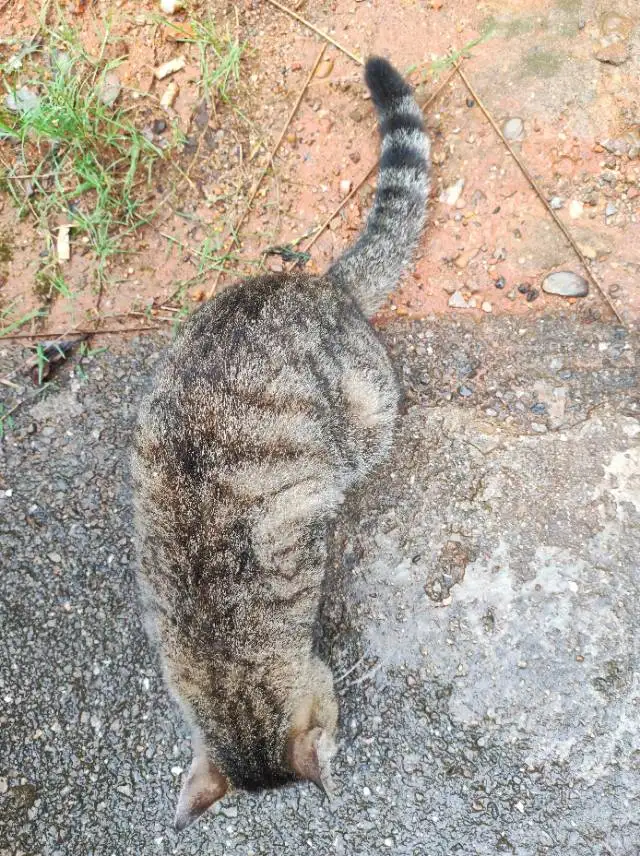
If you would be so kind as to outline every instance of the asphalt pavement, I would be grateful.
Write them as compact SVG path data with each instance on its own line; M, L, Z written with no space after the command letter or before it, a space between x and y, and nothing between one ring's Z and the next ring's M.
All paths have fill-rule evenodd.
M384 332L404 379L406 400L392 457L361 494L349 500L334 539L319 641L336 673L342 712L341 741L334 771L339 794L331 805L310 785L257 795L231 794L193 827L178 835L171 827L181 775L191 759L188 734L164 688L143 631L135 585L127 453L136 407L164 340L143 338L60 368L54 387L37 396L22 373L12 376L19 388L1 386L7 405L23 400L0 447L0 537L3 561L0 588L0 856L119 856L123 854L359 854L636 856L640 853L640 690L638 674L640 611L640 431L635 346L620 328L565 318L535 321L488 319L482 324L452 320L399 325ZM25 353L1 350L2 374L20 365Z

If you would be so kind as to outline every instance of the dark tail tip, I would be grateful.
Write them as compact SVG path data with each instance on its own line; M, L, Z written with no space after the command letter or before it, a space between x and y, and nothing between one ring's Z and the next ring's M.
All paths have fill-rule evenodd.
M365 79L375 105L379 109L387 107L393 101L411 94L413 90L399 73L386 59L379 57L372 57L367 60L365 68Z

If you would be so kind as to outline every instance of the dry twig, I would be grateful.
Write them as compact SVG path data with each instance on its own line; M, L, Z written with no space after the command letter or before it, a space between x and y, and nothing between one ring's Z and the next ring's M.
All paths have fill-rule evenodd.
M83 341L88 337L97 337L105 335L111 335L124 334L136 332L149 332L163 330L158 326L137 326L126 328L106 328L94 330L50 331L43 333L28 333L14 334L9 336L3 337L0 341L4 342L8 341L26 339L41 340L56 339L62 339L68 336L76 336L83 337ZM166 319L172 321L175 319Z
M264 178L271 167L290 124L298 109L311 80L326 50L326 44L323 44L308 76L274 146L271 151L269 161L262 171L232 231L223 255L227 255L237 240L237 235L248 214L254 199ZM208 298L212 297L215 293L222 273L222 268L217 273L208 294Z
M474 99L513 158L524 176L548 212L551 216L578 257L589 279L605 301L622 326L626 326L624 321L597 278L590 268L586 258L565 224L552 208L521 158L505 138L500 128L459 66L456 70L470 94Z
M358 57L323 31L316 27L304 18L291 9L283 5L276 0L268 0L269 3L294 19L303 24L303 25L335 47L351 59L360 65L364 64L362 59Z

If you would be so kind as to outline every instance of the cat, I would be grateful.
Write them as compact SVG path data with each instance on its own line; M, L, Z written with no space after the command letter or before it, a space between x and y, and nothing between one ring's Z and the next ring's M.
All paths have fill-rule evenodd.
M398 383L388 355L368 319L381 307L410 261L423 228L430 176L430 145L412 89L386 60L374 56L366 63L365 78L378 114L382 142L377 193L361 237L320 277L297 272L256 276L226 289L192 314L160 363L150 392L142 401L131 455L139 584L150 637L158 644L166 682L180 705L192 732L193 760L179 797L174 826L184 829L232 787L253 791L308 780L331 792L331 758L335 754L338 713L331 672L315 653L312 641L326 559L328 532L346 493L384 459L391 445L399 398Z

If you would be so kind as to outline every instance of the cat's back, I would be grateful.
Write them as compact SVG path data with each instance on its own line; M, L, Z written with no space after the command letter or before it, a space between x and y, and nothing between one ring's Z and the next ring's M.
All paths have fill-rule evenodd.
M346 360L356 359L362 331L370 329L350 297L322 278L299 275L267 275L236 284L205 304L186 321L176 340L164 354L151 388L140 409L137 443L158 441L170 457L176 456L176 444L217 441L216 448L233 444L240 453L242 436L251 430L253 414L260 417L260 433L269 435L269 412L318 412L327 405L328 379L339 374ZM147 457L157 462L165 457L162 447L147 451Z
M326 279L301 275L263 276L230 288L195 312L165 355L149 393L142 403L134 445L133 471L139 509L155 515L169 514L167 499L171 498L173 521L202 512L203 503L211 506L228 499L236 509L278 494L286 486L328 469L339 479L354 465L353 432L350 395L357 390L359 377L378 389L390 384L390 370L384 348L350 296Z

